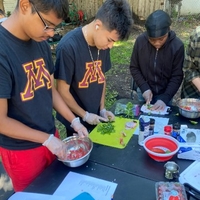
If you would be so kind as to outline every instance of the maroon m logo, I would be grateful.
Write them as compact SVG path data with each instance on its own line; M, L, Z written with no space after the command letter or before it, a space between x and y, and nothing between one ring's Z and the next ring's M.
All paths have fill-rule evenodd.
M98 81L99 84L105 82L105 78L104 74L101 69L102 63L101 61L95 61L95 66L94 66L93 62L86 63L86 71L84 76L81 82L79 82L79 88L86 88L89 86L89 82L90 83Z
M20 93L22 101L26 101L32 99L34 96L34 91L40 88L45 87L48 89L52 88L51 78L49 73L46 69L45 67L45 63L43 59L37 59L39 60L35 60L34 63L32 62L24 64L23 67L27 76L27 82L24 91ZM36 71L36 75L35 73L34 71ZM45 83L46 81L46 85Z

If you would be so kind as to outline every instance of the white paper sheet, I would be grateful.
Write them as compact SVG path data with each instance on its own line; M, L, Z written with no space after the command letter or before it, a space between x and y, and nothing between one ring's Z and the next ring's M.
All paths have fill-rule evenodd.
M141 111L145 113L156 114L163 115L168 114L168 111L167 110L171 108L167 106L166 106L164 110L160 111L156 111L146 108L148 107L145 103L143 106L142 104ZM154 105L149 105L152 106Z
M179 180L182 184L184 183L188 183L195 188L200 191L200 161L194 161L191 165L184 170L180 175Z
M152 118L155 119L154 132L154 134L164 134L164 126L166 126L168 124L169 120L169 118L160 117L148 116L141 115L140 117L148 118ZM139 126L138 126L135 132L133 133L137 135L139 134Z
M116 189L117 185L116 183L111 182L100 179L94 178L89 176L76 173L73 172L69 172L68 174L60 185L55 192L54 195L62 196L67 195L67 199L72 199L84 192L88 192L95 200L110 200L112 197Z
M61 196L50 195L35 193L21 192L17 192L11 196L8 200L70 200L66 198Z

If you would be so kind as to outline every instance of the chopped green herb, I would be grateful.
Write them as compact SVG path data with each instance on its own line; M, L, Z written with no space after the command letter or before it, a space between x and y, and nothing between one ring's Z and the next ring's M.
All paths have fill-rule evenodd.
M167 154L172 152L170 150L166 150L165 153Z
M190 120L190 123L195 125L199 123L196 121Z
M152 107L152 105L151 104L147 104L147 109L151 109Z
M108 121L110 122L104 123L100 123L97 128L97 132L100 132L102 134L110 134L114 132L115 132L114 126L112 122Z

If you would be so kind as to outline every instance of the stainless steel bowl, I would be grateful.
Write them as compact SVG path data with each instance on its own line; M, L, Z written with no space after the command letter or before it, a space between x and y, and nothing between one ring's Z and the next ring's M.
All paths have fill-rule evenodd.
M66 165L70 167L78 167L84 164L89 158L91 152L93 148L93 143L90 139L89 137L79 138L81 137L76 136L72 136L64 139L63 141L66 145L67 151L67 156L65 160L59 160L61 161Z
M190 119L195 119L200 117L200 101L199 99L189 98L185 98L180 100L179 100L177 104L177 105L179 108L179 113L183 116Z

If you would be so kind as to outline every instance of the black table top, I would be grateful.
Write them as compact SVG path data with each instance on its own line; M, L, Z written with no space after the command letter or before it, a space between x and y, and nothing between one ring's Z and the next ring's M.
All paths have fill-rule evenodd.
M97 144L94 145L91 155L88 161L84 165L77 168L70 168L66 166L61 162L57 160L50 165L25 191L30 192L42 193L47 194L53 194L54 192L68 173L70 171L71 171L110 181L116 182L118 185L116 189L114 199L117 200L141 199L142 200L155 200L156 196L155 189L155 182L160 181L168 181L164 176L164 164L167 162L157 162L150 158L145 151L143 147L139 146L137 142L138 140L138 135L133 135L126 147L123 149L119 149ZM193 128L200 128L200 124L192 125L189 120L179 115L177 115L178 111L177 107L172 107L172 112L168 115L162 117L169 117L169 125L177 122L188 125L188 127ZM180 167L180 173L190 165L193 161L177 159L176 154L171 160L176 162Z
M147 178L154 181L166 181L164 174L164 164L167 162L157 162L150 158L144 149L144 148L138 145L138 135L133 135L128 144L124 149L111 148L109 147L97 144L94 144L94 147L90 157L90 160L106 166L108 166L125 172L142 177ZM177 115L178 111L177 107L172 106L172 112L168 115L161 116L159 115L155 115L153 116L164 117L170 118L168 124L172 124L178 122L182 124L186 125L191 128L200 128L200 124L195 125L191 124L189 119L185 118L181 115ZM176 155L170 160L177 163L180 167L180 173L186 169L193 161L187 160L178 159Z
M98 178L109 181L114 182L118 184L114 195L114 200L127 200L132 199L151 200L155 200L156 196L155 189L155 185L154 181L149 180L142 178L138 176L132 175L125 172L108 167L101 165L91 161L89 161L81 167L75 168L70 168L66 166L61 162L57 160L49 167L24 191L28 192L32 192L48 194L53 194L62 181L68 173L70 171L91 176L92 177Z
M146 152L143 147L139 146L137 142L138 140L138 136L134 135L130 140L128 144L124 149L120 149L107 147L102 145L94 144L93 150L90 157L90 160L103 165L107 166L135 175L142 177L147 178L154 181L167 181L164 176L164 164L167 162L157 162L150 158ZM181 172L189 166L192 162L192 161L187 160L183 160L176 158L176 154L171 160L177 163L180 167L180 172Z

